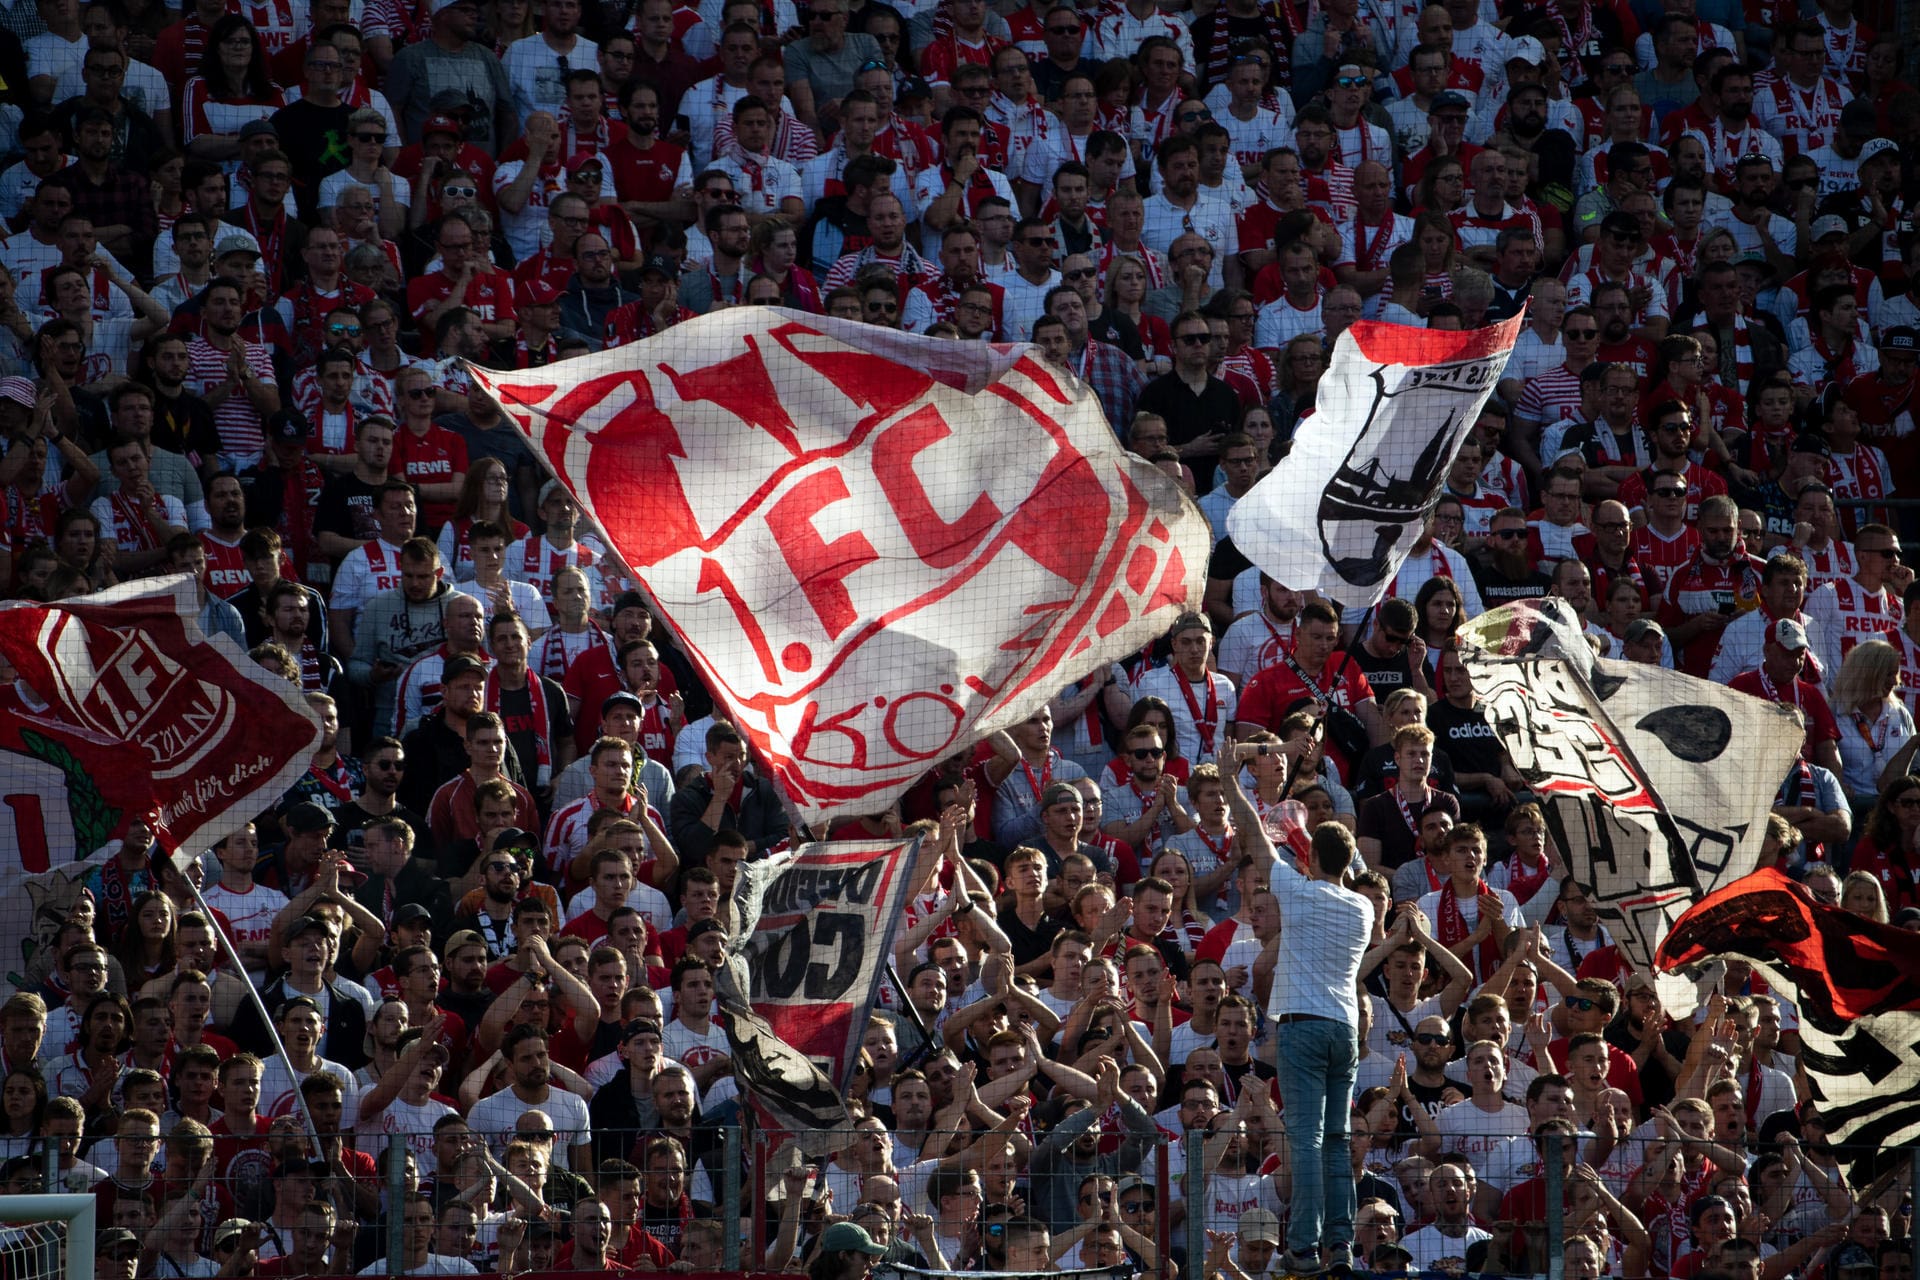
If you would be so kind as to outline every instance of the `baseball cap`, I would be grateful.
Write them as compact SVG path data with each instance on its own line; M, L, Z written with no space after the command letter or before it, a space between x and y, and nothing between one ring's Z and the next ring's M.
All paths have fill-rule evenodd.
M238 137L243 141L255 136L269 136L277 139L279 135L276 126L268 119L252 119L242 125L238 132Z
M326 922L316 915L307 914L295 918L286 928L285 941L291 942L308 931L327 928Z
M1901 325L1889 329L1884 336L1879 349L1882 355L1890 351L1911 355L1920 354L1920 331L1910 326ZM26 381L23 379L7 379L0 382L0 388L4 388L6 382Z
M305 801L294 805L283 814L283 820L288 830L300 834L329 830L335 825L332 815L326 808L313 801Z
M436 92L429 101L428 109L431 113L456 117L469 114L475 109L476 103L465 90L447 89Z
M430 15L437 15L459 4L474 4L477 8L477 0L431 0L430 9Z
M628 1041L642 1034L651 1034L658 1039L662 1034L662 1029L660 1023L654 1019L642 1017L629 1021L623 1031L622 1038L623 1042Z
M30 379L18 376L0 378L0 400L9 400L30 408L36 404L36 388L34 382Z
M851 1222L839 1222L828 1227L820 1237L819 1249L823 1253L853 1251L877 1258L884 1255L888 1250L876 1242L865 1229Z
M1384 1241L1375 1245L1368 1260L1369 1265L1376 1270L1392 1267L1409 1267L1414 1263L1413 1255L1401 1244L1389 1241Z
M1624 985L1624 990L1630 992L1641 989L1657 992L1658 988L1655 980L1650 974L1640 971L1636 971L1627 976Z
M558 494L564 495L568 492L557 478L553 478L546 481L541 487L538 494L537 505L542 506L552 497Z
M399 906L394 913L393 926L398 926L419 921L431 921L431 914L425 906L417 902L409 902Z
M1155 1191L1155 1186L1151 1181L1136 1174L1129 1174L1120 1178L1116 1184L1116 1196L1123 1196L1132 1191L1143 1190L1151 1193Z
M448 939L443 954L450 955L469 946L479 946L486 950L486 940L478 931L469 929L456 932Z
M717 919L709 918L687 925L686 938L689 943L708 933L725 933L725 928Z
M1238 1239L1243 1242L1264 1242L1276 1245L1280 1243L1279 1222L1275 1214L1268 1210L1256 1207L1245 1211L1240 1215L1237 1225Z
M577 153L565 164L565 171L568 178L576 176L589 167L604 171L605 166L602 158L597 152L589 150Z
M1454 90L1444 90L1433 97L1428 114L1436 114L1444 110L1468 111L1471 104L1466 96Z
M644 704L638 696L626 690L621 690L606 696L601 705L601 715L604 719L616 706L630 706L636 711L644 713Z
M1827 214L1814 219L1811 225L1810 232L1812 239L1816 241L1835 235L1845 236L1850 230L1846 219L1836 214Z
M920 98L932 99L933 92L928 81L924 78L915 76L906 80L896 94L896 103L903 103Z
M461 137L465 136L465 128L450 116L445 114L435 114L428 117L423 123L421 130L422 137L434 133L446 133Z
M1903 908L1892 917L1891 923L1897 927L1906 928L1920 923L1920 907L1910 907Z
M468 654L457 654L444 659L441 680L443 687L458 677L471 674L485 675L487 669L485 664L478 659Z
M1887 138L1879 137L1868 140L1862 145L1856 164L1862 165L1883 155L1888 154L1898 155L1899 147L1897 143Z
M1543 44L1536 37L1526 36L1513 41L1506 62L1522 61L1531 66L1539 66L1545 61L1545 52Z
M542 276L515 280L515 291L517 304L522 307L548 305L558 301L561 290Z
M1808 636L1801 624L1792 619L1779 619L1773 623L1769 629L1767 637L1768 641L1790 651L1806 650L1809 646Z
M1627 643L1638 643L1650 634L1665 638L1666 634L1663 627L1655 620L1650 618L1639 618L1628 624L1624 637Z
M304 415L293 409L283 409L271 415L265 424L266 434L271 438L286 441L304 441L310 436L311 430L310 424Z
M507 828L498 833L495 838L493 851L526 848L535 849L539 848L539 840L533 834L519 828Z
M1205 615L1197 612L1189 611L1180 615L1167 633L1171 637L1193 629L1200 629L1211 633L1212 625Z
M221 1221L215 1229L211 1239L211 1247L217 1251L245 1233L253 1224L247 1219L235 1217Z
M1876 126L1878 116L1877 109L1873 103L1865 99L1855 98L1847 103L1840 112L1839 121L1840 125L1856 136L1871 130Z
M1814 454L1823 457L1831 457L1830 446L1823 433L1809 430L1799 433L1794 439L1790 448L1790 452Z
M222 235L215 248L215 257L222 257L236 253L244 253L256 258L262 257L257 241L251 235L244 233Z
M102 1254L109 1254L128 1247L138 1248L139 1242L135 1234L126 1228L115 1227L100 1232L96 1239L97 1251Z
M673 260L663 255L655 255L646 258L639 272L643 276L650 272L658 274L669 280L676 279L679 273L678 267Z

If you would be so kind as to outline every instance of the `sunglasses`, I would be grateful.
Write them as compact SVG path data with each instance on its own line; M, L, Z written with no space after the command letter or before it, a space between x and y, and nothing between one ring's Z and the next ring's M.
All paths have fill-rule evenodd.
M740 204L742 195L736 190L710 190L704 193L711 199L731 204Z
M1097 270L1092 267L1065 272L1063 278L1068 281L1076 281L1094 278L1097 274Z
M1213 120L1213 114L1209 111L1181 112L1177 118L1180 123L1194 123Z
M1382 635L1388 643L1397 647L1404 646L1410 643L1412 636L1411 632L1399 633L1383 630Z
M339 336L359 336L362 331L359 325L329 325L327 331L330 335Z
M1081 28L1077 25L1071 26L1050 27L1046 28L1047 33L1062 36L1076 36L1081 34Z
M1684 497L1687 493L1687 489L1675 487L1661 487L1651 490L1653 496L1667 498Z
M353 141L379 143L384 142L384 135L377 133L357 133L353 135Z
M1165 748L1157 747L1155 748L1137 748L1131 749L1131 757L1138 760L1162 758L1166 753Z
M1367 78L1361 77L1344 76L1335 78L1335 85L1344 88L1358 88L1367 86L1369 82Z
M1177 341L1186 345L1202 346L1212 342L1212 334L1190 333L1178 336Z
M876 70L883 71L891 70L886 62L879 60L869 60L858 66L856 74L865 74Z
M1444 1034L1424 1033L1414 1033L1413 1038L1414 1042L1421 1045L1434 1046L1446 1045L1451 1043L1450 1037Z
M1569 1009L1580 1012L1589 1012L1597 1008L1597 1002L1590 997L1574 996L1565 998L1564 1003Z
M1526 537L1526 531L1522 529L1508 529L1510 530L1490 531L1488 537L1503 540L1512 540Z
M1564 337L1575 340L1590 340L1598 338L1598 328L1576 330L1570 329L1563 330Z
M1127 1213L1141 1213L1149 1211L1153 1207L1152 1202L1140 1200L1129 1200L1120 1202L1121 1211Z
M447 186L442 189L443 196L457 198L472 198L477 196L477 187L465 186Z
M409 399L430 399L437 394L436 389L431 387L409 389L405 394Z

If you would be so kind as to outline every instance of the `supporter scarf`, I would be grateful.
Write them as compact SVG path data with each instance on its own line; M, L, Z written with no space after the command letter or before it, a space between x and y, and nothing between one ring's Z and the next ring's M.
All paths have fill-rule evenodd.
M1449 564L1437 542L1430 542L1429 554L1433 577L1452 578ZM1386 598L1397 598L1397 576L1389 583Z
M530 668L526 675L526 687L529 699L537 757L535 777L536 786L544 789L551 784L552 770L552 749L545 687L538 676ZM500 715L503 690L500 681L500 671L497 664L487 677L485 708Z
M1451 878L1439 888L1437 940L1449 947L1468 938L1472 931L1465 923ZM1501 963L1500 949L1490 932L1488 936L1476 949L1474 954L1477 976L1483 979L1494 972ZM1487 895L1493 892L1483 878L1476 883L1475 895Z
M1735 361L1735 380L1739 391L1746 396L1755 368L1748 318L1744 312L1736 312L1732 326L1734 338L1732 345ZM1687 324L1689 329L1707 327L1715 330L1717 335L1719 327L1702 310ZM1724 363L1726 353L1726 344L1723 342L1721 355Z
M1535 869L1522 871L1517 856L1509 860L1509 880L1508 891L1522 904L1529 902L1549 878L1549 867L1546 859L1542 858Z
M585 636L580 643L580 654L590 651L593 641L608 644L607 634L599 624L589 619L585 633L568 633L556 626L545 633L537 643L531 668L543 676L557 680L563 679L574 658L569 658L567 638L569 634Z
M136 544L131 550L155 550L159 543L143 512L130 501L124 490L111 495L109 502L115 517L114 521L115 531L125 529Z
M1187 678L1176 667L1172 672L1198 732L1201 758L1212 755L1215 749L1216 724L1219 711L1219 697L1210 674L1203 671L1202 678L1208 688L1204 711L1195 695Z
M1294 11L1291 4L1264 3L1257 7L1255 15L1265 29L1265 43L1274 51L1290 50L1294 40L1305 29L1302 15ZM1205 82L1217 84L1225 82L1230 68L1232 42L1226 12L1216 12L1204 58ZM1291 87L1291 58L1278 58L1275 70L1275 84L1286 87ZM1318 12L1318 0L1307 0L1307 21Z

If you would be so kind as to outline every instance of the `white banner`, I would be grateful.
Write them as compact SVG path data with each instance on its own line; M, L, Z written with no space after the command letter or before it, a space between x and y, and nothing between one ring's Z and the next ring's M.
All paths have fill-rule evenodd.
M1524 318L1519 315L1494 327L1465 332L1433 331L1362 319L1340 335L1315 394L1315 411L1300 424L1287 458L1233 506L1226 527L1237 548L1268 575L1296 591L1314 591L1347 607L1369 606L1380 600L1425 526L1455 456L1501 376Z

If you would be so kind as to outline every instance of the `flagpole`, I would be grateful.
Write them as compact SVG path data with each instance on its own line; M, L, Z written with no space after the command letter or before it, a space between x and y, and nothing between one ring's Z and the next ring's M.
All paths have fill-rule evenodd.
M219 925L217 916L204 897L199 886L183 870L181 877L191 890L199 909L205 916L222 956L231 968L234 977L245 985L247 994L273 1047L274 1053L284 1065L293 1084L293 1094L298 1114L304 1123L316 1159L324 1159L324 1150L317 1128L300 1087L302 1076L293 1065L257 987L247 977L245 967L227 934Z

